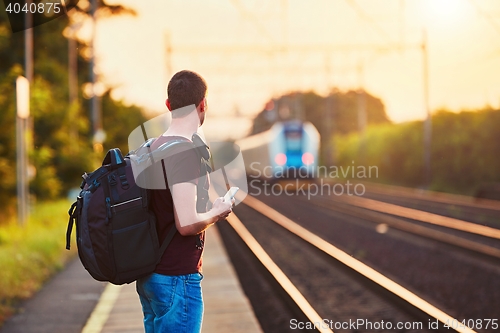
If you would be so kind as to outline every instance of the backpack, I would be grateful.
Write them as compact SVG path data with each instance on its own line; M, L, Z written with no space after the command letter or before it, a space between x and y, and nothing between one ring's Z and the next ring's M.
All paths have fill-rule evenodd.
M134 174L138 167L143 169L166 154L171 147L179 145L186 145L188 149L199 148L189 141L180 139L167 142L152 152L150 147L154 139L150 139L137 149L123 157L120 149L115 148L108 151L100 167L91 173L83 173L80 194L69 210L69 219L66 237L66 249L70 250L70 240L74 222L76 222L76 231L78 254L83 265L93 278L99 281L107 281L119 285L132 282L153 272L176 231L174 223L160 247L156 226L156 216L150 208L150 190L139 186L141 175ZM202 173L211 172L206 162L206 167L201 169ZM200 157L199 149L195 150Z

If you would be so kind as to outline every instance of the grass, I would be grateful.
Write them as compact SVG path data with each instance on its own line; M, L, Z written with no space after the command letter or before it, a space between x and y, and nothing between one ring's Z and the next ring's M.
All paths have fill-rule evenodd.
M36 204L32 209L30 217L25 226L19 226L15 218L0 223L0 327L8 316L13 314L19 301L29 298L42 286L44 282L56 272L62 269L69 258L74 256L76 251L66 251L65 246L65 234L68 218L67 212L70 204L67 200L56 201Z

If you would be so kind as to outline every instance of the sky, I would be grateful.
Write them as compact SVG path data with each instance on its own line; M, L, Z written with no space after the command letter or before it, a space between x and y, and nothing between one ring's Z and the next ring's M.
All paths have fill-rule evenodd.
M151 116L166 111L164 104L168 79L177 71L187 69L197 71L207 80L209 87L208 99L210 112L206 127L213 131L230 132L232 137L244 136L257 112L261 111L268 100L291 91L312 90L322 95L334 87L345 90L362 88L383 100L389 118L396 123L426 118L424 54L428 61L428 102L431 112L444 107L455 111L480 108L486 105L500 108L500 0L283 0L277 1L255 0L108 0L108 4L119 3L133 8L138 16L98 19L96 34L96 50L100 79L107 85L115 87L114 98L144 107ZM421 51L425 39L428 53Z

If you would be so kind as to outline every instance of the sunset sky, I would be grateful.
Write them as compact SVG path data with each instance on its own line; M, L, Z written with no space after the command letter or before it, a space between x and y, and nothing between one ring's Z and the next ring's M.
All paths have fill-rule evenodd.
M399 122L425 118L422 50L423 31L427 31L429 66L429 94L431 111L443 107L454 110L483 107L488 104L498 108L500 103L500 1L494 0L319 0L311 1L289 0L272 1L258 0L164 0L145 1L133 0L108 0L134 8L138 15L98 20L96 50L98 57L98 69L104 82L117 88L114 97L145 107L152 114L164 111L165 85L172 74L181 69L191 69L203 75L209 84L209 106L213 125L237 113L251 119L269 99L293 90L314 90L322 95L333 86L345 90L363 87L370 93L382 99L391 120ZM169 37L172 51L167 62L166 42ZM236 130L240 136L248 121Z

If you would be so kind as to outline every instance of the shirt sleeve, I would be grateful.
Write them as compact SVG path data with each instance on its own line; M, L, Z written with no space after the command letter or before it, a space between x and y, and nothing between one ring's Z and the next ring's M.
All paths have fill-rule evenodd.
M200 159L194 148L190 149L177 149L177 151L173 151L173 154L164 160L164 167L170 189L175 184L188 182L197 185L200 174Z

